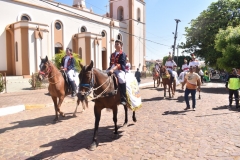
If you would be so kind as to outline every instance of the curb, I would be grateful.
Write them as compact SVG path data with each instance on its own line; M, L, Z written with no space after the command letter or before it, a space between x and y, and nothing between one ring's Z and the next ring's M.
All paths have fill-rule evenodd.
M55 104L51 103L48 103L50 104L22 104L14 106L4 107L5 108L0 108L0 117L3 116L5 116L11 114L17 113L22 111L29 110L40 109L52 106ZM153 85L153 82L148 82L150 83L144 83L139 85L139 87L145 87L143 86ZM66 99L65 99L63 103L69 103L73 101L75 101L75 97L74 99L70 99L68 98Z

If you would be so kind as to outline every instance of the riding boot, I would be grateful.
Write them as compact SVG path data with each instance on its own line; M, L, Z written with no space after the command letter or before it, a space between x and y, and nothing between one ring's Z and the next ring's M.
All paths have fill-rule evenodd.
M121 95L121 103L122 105L126 105L126 83L122 83L121 85L119 82L119 86Z
M70 81L71 89L72 87L72 92L71 96L74 97L76 96L76 87L74 86L76 86L74 81Z

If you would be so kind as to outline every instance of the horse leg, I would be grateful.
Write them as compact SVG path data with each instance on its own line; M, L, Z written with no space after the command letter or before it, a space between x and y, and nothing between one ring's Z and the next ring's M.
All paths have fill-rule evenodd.
M58 106L57 104L57 109L61 116L64 117L65 117L65 114L62 112L61 112L60 108L62 103L64 99L64 96L61 96L59 99Z
M117 135L118 135L117 121L117 117L118 109L116 105L113 109L113 118L115 129L115 130L114 134Z
M73 114L74 117L76 117L76 115L77 109L80 103L80 100L77 100L77 102L75 110Z
M128 109L126 105L124 105L125 115L125 121L123 125L123 126L127 126L128 120Z
M172 86L171 82L168 86L169 98L171 98L171 92Z
M98 145L98 141L97 140L99 123L101 116L101 109L97 108L96 104L95 106L94 104L94 111L95 119L95 123L94 134L92 143L89 148L89 150L93 151L94 150L95 150Z
M135 114L135 111L133 111L133 113L132 118L134 122L138 122L137 121Z
M58 121L59 115L58 117L57 106L57 97L52 97L53 102L54 102L55 116L54 121Z
M164 88L164 100L166 97L166 84L163 84Z

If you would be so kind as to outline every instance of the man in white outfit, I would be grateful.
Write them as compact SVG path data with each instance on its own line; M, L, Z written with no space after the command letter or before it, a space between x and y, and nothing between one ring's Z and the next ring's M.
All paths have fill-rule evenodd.
M169 55L168 59L165 64L166 67L168 71L171 76L171 82L173 82L175 76L172 72L173 68L176 67L177 67L177 66L174 60L173 61L171 55Z

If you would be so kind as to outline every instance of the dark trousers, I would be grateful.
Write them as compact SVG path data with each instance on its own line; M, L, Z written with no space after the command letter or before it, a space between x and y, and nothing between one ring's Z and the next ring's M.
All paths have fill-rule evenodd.
M240 105L239 104L239 94L238 90L235 90L229 89L229 105L232 105L232 100L233 94L236 102L236 106Z
M187 107L190 108L189 100L188 96L191 92L192 102L192 108L195 108L196 104L196 97L195 99L196 93L196 89L190 89L186 88L185 91L185 92L184 96Z

